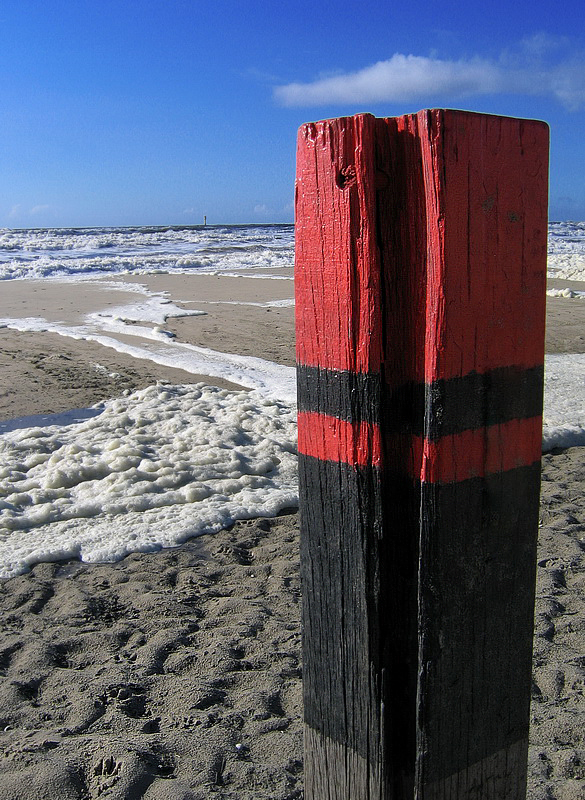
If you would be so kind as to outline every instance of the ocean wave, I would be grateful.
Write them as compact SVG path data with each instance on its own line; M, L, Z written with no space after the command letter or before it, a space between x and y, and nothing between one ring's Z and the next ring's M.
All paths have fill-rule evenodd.
M195 270L218 271L248 270L254 268L278 269L292 266L294 258L294 230L292 225L271 226L116 228L0 230L0 279L42 279L56 277L133 273L189 272Z

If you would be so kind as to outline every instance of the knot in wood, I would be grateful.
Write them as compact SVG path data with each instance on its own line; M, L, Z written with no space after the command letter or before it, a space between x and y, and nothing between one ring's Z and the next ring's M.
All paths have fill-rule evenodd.
M344 167L337 173L336 182L337 186L342 190L347 189L357 181L355 166L352 164Z

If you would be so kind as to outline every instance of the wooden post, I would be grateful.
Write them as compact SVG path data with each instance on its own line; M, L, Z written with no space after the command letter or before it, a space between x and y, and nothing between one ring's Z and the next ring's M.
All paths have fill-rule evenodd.
M387 120L364 115L304 125L299 131L296 194L296 291L304 647L305 800L521 800L525 795L540 467L546 263L548 127L542 122L434 109Z

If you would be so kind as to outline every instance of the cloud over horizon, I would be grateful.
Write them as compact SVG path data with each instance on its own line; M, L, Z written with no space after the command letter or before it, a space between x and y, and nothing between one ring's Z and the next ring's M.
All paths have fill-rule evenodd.
M546 65L541 42L539 49L531 46L531 42L537 43L538 36L523 43L523 53L515 58L506 53L498 60L477 57L455 60L395 53L389 60L381 61L357 71L319 78L309 83L295 83L274 87L274 98L284 106L312 106L351 103L401 102L436 96L456 100L464 97L492 94L550 95L572 111L585 105L585 61L580 59L567 60L553 65Z

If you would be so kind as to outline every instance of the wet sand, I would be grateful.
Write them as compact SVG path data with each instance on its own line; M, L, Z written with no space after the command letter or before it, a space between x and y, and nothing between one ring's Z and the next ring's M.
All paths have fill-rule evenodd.
M174 302L181 308L204 311L204 315L170 318L165 328L176 335L177 341L225 352L256 356L287 365L294 365L294 308L250 305L292 299L293 281L256 278L237 278L211 275L193 276L160 275L135 278L93 280L79 283L55 281L5 281L0 294L0 318L40 317L74 330L84 325L86 314L142 301L141 295L123 288L128 285L140 284ZM197 383L201 381L234 389L237 385L221 378L193 373L156 363L146 358L137 358L100 343L49 332L33 333L0 327L0 420L36 414L52 413L88 406L119 394L126 389L142 388L157 381L176 383ZM118 343L139 345L147 352L152 342L142 337L108 332L108 338L113 346ZM282 277L290 277L290 270L280 270ZM232 305L234 296L240 305ZM155 324L142 323L153 328Z

